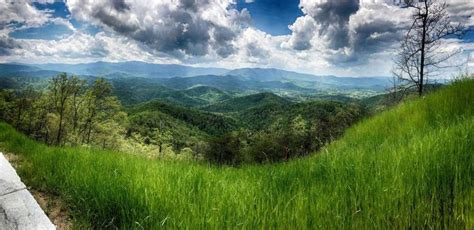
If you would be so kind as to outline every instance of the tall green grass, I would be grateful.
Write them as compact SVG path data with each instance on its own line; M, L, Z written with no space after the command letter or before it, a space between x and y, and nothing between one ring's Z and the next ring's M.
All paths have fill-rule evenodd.
M424 98L406 102L393 109L366 120L348 130L342 138L311 157L280 164L257 166L244 166L240 168L217 167L192 163L152 160L132 155L80 148L64 148L48 147L30 140L4 124L0 124L0 144L3 149L20 155L24 160L18 172L29 186L59 194L67 203L76 222L95 228L147 229L166 228L213 229L241 228L250 229L270 228L281 229L346 228L354 229L377 228L441 228L472 229L474 225L474 80L456 83Z

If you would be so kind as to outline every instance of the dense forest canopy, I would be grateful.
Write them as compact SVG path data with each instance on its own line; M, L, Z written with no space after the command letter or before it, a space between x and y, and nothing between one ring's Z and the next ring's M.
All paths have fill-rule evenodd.
M50 145L85 146L96 148L112 149L157 157L185 158L198 160L205 159L215 163L237 165L244 163L259 163L279 161L310 154L342 134L346 128L358 121L370 112L359 100L324 101L315 99L298 100L283 97L267 92L253 94L230 92L207 86L194 86L180 91L172 90L163 86L151 88L149 93L143 94L141 83L133 78L106 79L98 77L88 78L61 73L51 78L36 79L4 77L0 98L0 117L21 131L38 140ZM132 95L151 95L141 99L132 99ZM126 100L125 108L121 100Z

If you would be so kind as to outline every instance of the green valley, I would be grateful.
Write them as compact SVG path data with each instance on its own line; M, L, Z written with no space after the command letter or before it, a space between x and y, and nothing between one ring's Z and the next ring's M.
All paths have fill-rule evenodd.
M6 151L16 153L22 159L18 171L29 186L59 195L66 203L77 226L87 228L122 228L126 229L183 228L207 228L218 229L235 227L244 228L285 228L289 226L300 229L327 228L473 228L473 199L472 186L474 137L473 80L465 80L446 87L423 98L407 101L389 110L369 118L348 129L343 136L312 156L283 163L267 165L245 165L238 168L214 166L202 163L167 160L151 160L144 157L92 148L74 147L51 147L34 141L19 133L7 124L0 124L0 147Z
M147 1L123 0L0 0L0 230L143 229L351 229L474 229L474 0L169 0Z

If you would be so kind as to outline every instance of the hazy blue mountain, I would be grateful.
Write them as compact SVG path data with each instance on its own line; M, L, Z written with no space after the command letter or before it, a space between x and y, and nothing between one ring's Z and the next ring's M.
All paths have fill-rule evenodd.
M20 64L14 64L16 63L8 64L1 64L0 62L0 76L6 76L11 77L9 76L22 77L45 77L57 75L60 72L48 70L44 70L40 68L37 67Z
M252 79L248 79L237 76L227 75L223 76L217 75L205 75L201 76L198 76L186 78L180 78L178 77L166 79L161 79L160 81L164 86L175 89L186 89L191 87L200 86L208 86L217 88L221 90L230 91L262 91L269 90L267 91L280 90L287 90L305 92L305 91L310 92L313 90L306 89L289 82L273 81L260 81Z
M384 77L347 77L325 76L320 76L289 71L269 68L270 69L258 68L243 68L230 71L227 73L228 75L239 76L245 79L263 81L281 81L292 82L299 86L304 88L321 89L374 89L378 90L387 88L391 83L390 78Z
M134 61L129 62L120 62L116 63L104 62L100 62L81 64L48 64L32 65L42 69L73 73L79 75L111 76L116 75L137 77L160 78L183 77L187 77L199 75L214 74L219 75L228 72L228 70L219 68L207 68L193 67L181 65L169 64L156 64Z
M364 90L383 91L391 86L391 82L389 78L383 77L350 77L318 76L277 69L247 68L233 70L229 70L218 68L200 68L181 65L153 64L133 61L135 62L121 62L117 63L101 62L82 64L39 64L35 65L13 64L0 64L0 76L50 77L62 72L72 73L86 78L102 76L110 79L125 78L141 78L153 80L153 82L176 90L182 90L198 86L207 86L226 91L236 91L240 92L244 91L259 92L269 91L277 93L281 92L296 92L305 94L333 90L343 91L352 90Z
M266 69L264 68L244 68L240 69L237 69L227 72L227 75L239 76L245 79L257 80L262 81L274 81L293 80L314 81L318 80L319 76L294 72L283 70L271 68Z
M3 73L21 72L28 71L34 71L41 70L41 69L37 67L29 66L21 64L11 63L1 63L0 66L0 72Z

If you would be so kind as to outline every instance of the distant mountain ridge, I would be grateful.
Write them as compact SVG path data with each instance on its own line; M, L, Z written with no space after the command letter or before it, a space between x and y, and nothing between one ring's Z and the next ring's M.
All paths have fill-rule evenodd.
M389 77L348 77L322 76L307 74L272 68L244 68L231 70L220 68L195 67L175 64L155 64L135 61L114 63L108 62L100 62L80 64L24 64L12 63L0 64L0 76L37 77L49 77L64 72L86 77L97 77L101 76L109 79L126 78L147 78L170 88L182 90L192 87L201 86L207 86L228 91L255 91L259 92L270 91L275 92L279 90L306 93L312 93L323 90L363 90L384 91L392 85Z
M79 75L86 75L103 76L121 74L129 75L137 77L158 78L184 77L188 77L200 75L213 74L219 75L228 72L228 70L219 68L207 68L195 67L173 64L156 64L134 61L128 62L120 62L116 63L106 62L100 62L80 64L44 64L30 65L32 66L44 69L71 73Z
M135 61L130 61L126 62L99 62L75 64L57 64L53 63L49 64L34 64L12 63L0 63L0 72L34 71L45 70L70 73L80 75L92 75L97 76L132 75L136 77L168 78L177 77L190 77L202 75L228 75L239 76L245 79L253 79L257 76L260 81L288 80L289 79L311 81L322 78L327 79L339 78L346 79L351 77L338 77L330 75L317 75L301 73L273 68L240 68L231 70L223 68L197 67L175 64L158 64ZM356 77L359 78L371 79L376 78L387 78L382 76L377 77Z

